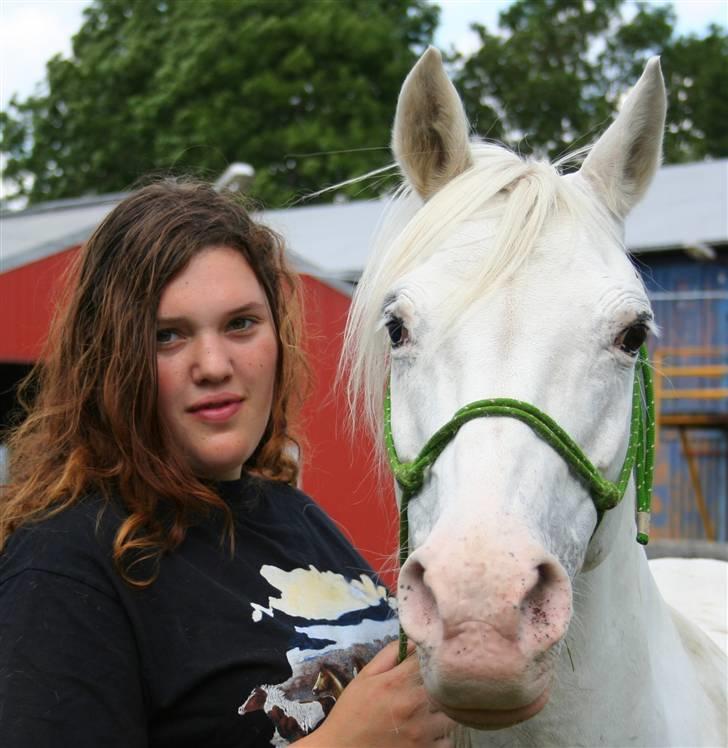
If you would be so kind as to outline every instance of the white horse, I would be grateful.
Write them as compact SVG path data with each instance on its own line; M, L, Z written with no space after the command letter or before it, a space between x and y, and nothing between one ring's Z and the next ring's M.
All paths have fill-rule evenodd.
M593 147L578 172L563 176L552 165L523 159L500 147L471 141L462 105L443 69L439 52L429 49L404 81L394 125L392 149L409 186L373 253L357 291L347 331L346 352L353 392L360 397L375 433L381 435L384 393L390 384L393 443L401 461L413 460L427 441L460 408L475 400L506 397L528 402L553 418L574 440L604 477L616 481L627 449L636 353L655 323L645 291L622 242L624 217L645 192L659 164L666 97L658 59L651 60L614 122ZM623 501L600 518L587 488L557 451L523 422L505 416L469 420L440 453L408 507L410 555L399 576L399 611L406 634L416 643L424 680L433 701L469 730L462 735L476 746L726 746L726 659L714 642L664 603L650 573L643 548L635 542L635 488L631 480Z

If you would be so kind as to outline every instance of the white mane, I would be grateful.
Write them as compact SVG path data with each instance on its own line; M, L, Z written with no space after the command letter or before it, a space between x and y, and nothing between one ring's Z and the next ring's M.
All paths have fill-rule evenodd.
M382 302L386 293L398 279L430 258L460 223L478 217L500 217L499 229L472 282L443 311L446 318L454 317L499 281L515 273L531 251L546 222L562 211L583 216L588 213L593 224L610 229L611 223L595 204L561 177L560 166L574 159L573 154L552 165L546 162L526 160L505 148L496 144L471 143L473 165L425 203L407 185L400 188L387 209L376 236L373 249L356 291L345 333L343 367L348 374L349 403L353 422L362 416L379 445L384 391L389 372L389 342L381 322Z

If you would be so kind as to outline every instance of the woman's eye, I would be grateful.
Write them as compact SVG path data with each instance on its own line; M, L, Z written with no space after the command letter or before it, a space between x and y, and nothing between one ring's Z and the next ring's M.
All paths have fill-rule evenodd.
M409 339L408 331L401 319L397 317L390 317L385 323L391 342L393 348L399 347Z
M167 345L174 342L179 338L179 334L175 331L171 329L158 329L156 332L156 341L158 345Z
M616 339L615 344L624 352L631 356L636 355L640 348L645 343L648 333L648 326L642 323L637 323L625 329Z
M236 331L247 331L253 326L254 322L252 319L246 317L242 318L236 318L230 321L228 324L229 329Z

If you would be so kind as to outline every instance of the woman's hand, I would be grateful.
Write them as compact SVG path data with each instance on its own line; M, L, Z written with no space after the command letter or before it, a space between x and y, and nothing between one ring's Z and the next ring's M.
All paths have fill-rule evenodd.
M310 735L295 744L305 748L416 748L450 748L453 744L451 736L455 723L432 706L423 687L417 657L409 656L402 664L397 664L398 642L392 642L376 655L346 687L324 723Z

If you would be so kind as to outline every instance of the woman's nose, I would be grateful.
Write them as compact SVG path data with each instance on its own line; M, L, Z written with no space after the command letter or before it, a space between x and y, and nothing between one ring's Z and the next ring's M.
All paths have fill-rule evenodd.
M232 372L232 363L224 341L215 336L206 336L199 340L195 348L195 355L193 365L193 378L196 383L213 382L219 382L224 381L230 377Z

